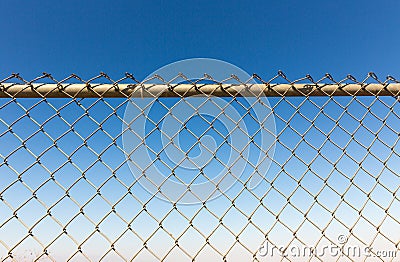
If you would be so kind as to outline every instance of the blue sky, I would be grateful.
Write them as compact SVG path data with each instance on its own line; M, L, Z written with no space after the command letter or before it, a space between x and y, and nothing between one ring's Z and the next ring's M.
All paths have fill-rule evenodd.
M391 74L396 75L398 68L400 38L397 33L400 22L398 1L255 1L251 3L244 1L198 1L194 2L174 1L55 1L25 2L4 1L0 2L0 37L1 41L0 58L0 77L15 71L30 79L45 71L60 79L72 72L87 78L103 71L117 78L128 70L140 79L162 66L181 59L196 57L210 57L230 62L251 73L255 72L265 77L271 76L280 69L286 72L289 78L297 78L309 73L317 77L328 72L339 78L351 73L358 77L364 76L370 71L375 71L381 77Z
M164 65L183 59L205 57L223 60L268 79L282 69L291 80L310 73L316 80L327 72L340 80L350 73L360 80L372 70L382 79L389 74L399 78L400 38L397 33L400 25L399 1L368 2L339 1L261 1L249 3L244 1L200 1L191 3L174 1L82 1L0 2L0 80L17 71L26 79L32 79L46 71L60 80L74 73L87 80L102 71L117 79L129 72L140 80ZM376 227L362 219L352 206L377 225L382 222L381 231L397 242L400 229L398 222L387 218L384 209L367 199L367 192L394 217L399 217L399 201L390 202L395 194L399 195L399 104L393 96L374 103L374 97L352 99L348 97L331 99L324 98L291 98L284 102L277 98L269 99L276 115L276 125L282 144L277 145L275 160L264 182L252 192L263 200L263 206L247 190L236 196L244 188L237 184L227 195L207 203L207 211L200 205L180 206L180 211L190 217L195 216L194 225L208 236L220 224L214 213L237 235L245 226L241 238L255 251L266 237L249 224L248 220L238 209L253 215L252 219L265 233L277 222L276 215L280 214L280 221L268 235L277 244L293 239L293 235L281 223L299 231L299 237L314 245L321 236L321 231L304 219L304 212L311 207L308 217L321 228L327 226L326 235L333 239L356 224L354 233L364 239L372 239L376 233ZM27 234L27 228L34 226L34 233L46 246L63 230L47 214L47 209L32 197L31 187L48 207L63 198L51 211L63 226L72 221L66 228L79 244L65 236L49 250L65 260L94 230L94 225L107 216L99 229L113 241L126 230L127 224L111 212L111 206L98 195L96 189L106 182L101 195L116 205L116 211L127 221L133 220L132 227L138 235L126 234L117 245L118 250L131 257L163 222L166 231L159 230L148 245L161 254L175 245L170 236L177 238L188 226L188 222L175 210L164 220L172 205L158 199L149 200L149 194L135 182L126 164L118 167L125 159L119 148L112 146L104 155L108 167L99 162L97 154L113 143L92 119L101 122L113 112L102 100L84 99L79 103L66 99L21 99L16 102L9 99L0 99L0 192L10 206L0 200L0 258L7 255L9 249ZM96 233L82 248L96 261L110 246L110 242ZM206 239L190 228L180 245L196 253ZM223 228L211 236L211 243L224 249L236 242L233 235ZM114 116L103 124L104 130L114 137L120 135L122 122ZM43 250L39 244L29 237L16 251L27 249ZM29 137L26 145L36 155L41 155L41 166L20 144ZM52 144L55 139L66 155L72 155L74 165ZM115 109L124 99L107 99L107 103ZM340 146L345 147L347 155L331 141L326 142L326 134L333 129L329 137ZM365 146L356 143L349 134L336 127L337 123L354 134L354 138ZM91 222L81 215L73 219L82 205ZM17 213L26 226L13 217L13 211L22 206ZM310 129L303 137L311 144L306 144L296 132L303 132ZM65 189L71 186L70 195L78 205L65 195ZM335 216L347 226L341 225L330 215L336 209ZM125 105L116 110L119 117L123 116ZM323 134L304 117L312 118ZM29 116L19 119L36 103ZM92 151L81 145L86 138ZM147 210L155 217L150 217L141 202L147 202ZM381 128L380 141L373 135ZM38 129L49 118L44 127L46 135ZM86 117L79 119L86 111L93 119ZM232 198L236 198L236 209L232 207ZM315 203L315 194L323 205ZM34 225L44 215L44 222ZM322 148L318 153L311 145ZM324 115L317 106L324 106ZM115 170L116 177L108 180L112 174ZM5 157L12 168L4 164ZM8 132L10 124L15 133ZM74 125L74 133L67 123ZM373 143L369 152L365 148ZM122 144L120 136L116 143ZM359 165L350 156L363 164ZM349 107L345 114L343 107ZM344 195L345 203L339 196Z

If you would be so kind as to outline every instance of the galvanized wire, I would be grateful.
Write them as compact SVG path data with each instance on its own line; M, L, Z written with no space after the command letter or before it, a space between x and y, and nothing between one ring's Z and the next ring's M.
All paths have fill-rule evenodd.
M116 81L103 73L88 80L73 75L58 81L48 73L31 80L26 80L16 73L0 81L0 197L0 256L2 261L41 260L109 260L201 261L209 259L263 261L259 248L264 242L283 247L284 252L293 245L320 247L328 245L343 247L342 236L346 242L369 247L375 246L396 252L400 249L400 168L399 136L400 128L399 81L390 76L381 81L373 72L360 81L350 75L339 81L328 74L316 81L309 75L300 79L290 81L282 71L268 81L255 74L249 79L237 79L234 75L221 82L208 75L194 82L179 74L185 84L175 84L158 76L139 81L129 73ZM173 203L161 203L155 194L146 195L140 187L138 178L128 179L130 155L120 142L127 129L120 129L126 123L122 112L128 104L142 97L157 97L157 102L167 110L172 108L164 104L172 97L183 100L192 95L219 96L232 98L231 102L250 110L240 104L238 87L251 92L255 86L263 90L264 95L271 97L270 106L276 122L276 155L271 160L271 168L256 189L248 189L247 182L237 178L238 186L231 192L222 192L217 207L214 201L205 201L190 207ZM372 257L355 257L342 249L339 256L329 260L366 260ZM374 260L395 261L397 256L381 257L375 248L371 252ZM274 256L278 260L291 261L295 258L288 256ZM224 138L209 120L203 118L215 132ZM317 256L307 257L301 260L324 260ZM199 172L210 181L210 174L205 174L199 166ZM154 155L161 154L166 148L158 152L148 148ZM223 107L220 114L230 115ZM241 225L238 229L233 221L240 221ZM258 234L256 246L251 240ZM222 166L226 163L214 155ZM164 99L157 96L162 91ZM253 165L254 173L259 168ZM160 123L153 123L156 129Z

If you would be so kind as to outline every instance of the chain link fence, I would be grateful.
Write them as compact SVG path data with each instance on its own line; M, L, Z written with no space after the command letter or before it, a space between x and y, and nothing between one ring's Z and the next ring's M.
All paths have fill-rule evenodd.
M103 73L89 80L72 75L60 81L45 73L30 81L15 73L0 82L0 257L2 261L131 261L249 261L326 261L399 261L400 221L400 147L399 143L400 123L400 82L390 76L381 81L372 73L360 81L350 75L339 81L328 74L317 81L310 76L291 81L281 72L267 81L256 75L244 80L234 76L218 82L209 74L193 82L180 73L181 83L175 84L157 75L144 81L137 81L131 73L116 81ZM196 184L212 184L213 192L201 196L191 188ZM215 180L218 169L234 178L233 183L223 189L223 180ZM214 117L202 116L198 111L208 103L218 112ZM171 135L164 121L168 115L181 127ZM256 103L261 103L268 115L255 121ZM146 120L144 136L136 133L135 127L139 118ZM183 191L163 187L167 180L186 187ZM123 137L127 134L136 135L134 146L127 147ZM154 167L166 178L156 182L150 175ZM261 133L265 132L271 139L268 147L261 146ZM240 139L234 139L234 131L246 136L249 141L239 146ZM192 111L190 119L180 120L178 113ZM189 192L196 201L189 204L181 201ZM256 149L264 156L258 163L251 153ZM238 162L247 164L240 174L233 167ZM226 159L227 151L238 156L232 164ZM127 118L127 110L130 106L140 112ZM153 111L147 109L146 98L152 98ZM201 164L193 160L199 155L206 156ZM247 101L244 91L254 98L254 103ZM211 97L221 98L224 104L214 103ZM200 96L198 103L190 100L195 95ZM167 136L167 141L157 140L157 136ZM256 176L257 180L252 187L249 182ZM261 96L268 99L268 104L263 103ZM265 126L272 119L273 125ZM240 121L248 124L243 128ZM226 123L218 123L224 118Z

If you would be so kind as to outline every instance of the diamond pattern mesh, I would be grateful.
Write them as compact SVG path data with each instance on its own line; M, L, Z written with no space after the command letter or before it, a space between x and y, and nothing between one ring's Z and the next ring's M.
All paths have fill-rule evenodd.
M292 247L314 247L316 252L332 246L340 248L338 255L327 258L336 261L371 260L396 261L400 238L400 147L399 143L400 123L399 84L392 76L381 82L372 72L361 82L350 76L337 82L329 74L316 82L310 75L292 82L280 71L277 76L267 81L256 75L251 79L264 88L275 123L274 156L264 153L269 162L269 170L263 169L248 158L238 157L250 165L248 174L260 173L261 180L255 188L248 187L248 178L233 173L235 184L227 190L219 190L217 198L207 201L200 197L197 204L185 205L176 200L159 199L163 187L153 183L156 192L149 191L141 184L141 180L150 181L146 172L155 165L166 174L166 180L173 179L182 184L212 181L214 169L227 168L225 153L233 149L238 154L242 153L228 137L232 131L219 127L218 120L224 117L235 123L235 119L227 108L221 107L219 116L213 119L201 116L193 122L179 122L182 127L176 134L185 133L189 146L176 145L172 136L168 145L143 143L154 161L145 166L123 146L123 135L131 131L124 115L126 108L151 95L151 79L139 83L131 74L115 81L103 73L87 81L73 75L59 82L48 73L29 81L16 74L0 81L0 230L0 258L4 261L64 261L126 261L201 261L224 260L228 261L267 260L287 261L326 260L319 254L294 257ZM146 132L146 140L155 141L153 137L167 132L160 127L164 116L174 117L171 109L194 93L203 94L205 103L211 95L222 96L228 104L241 109L241 117L250 121L252 105L244 103L241 97L229 88L236 86L251 90L249 81L232 78L236 83L215 82L211 84L212 77L205 74L204 79L175 86L161 79L168 96L155 98L160 118L156 121L144 114L150 123ZM185 157L201 149L211 157L202 167ZM183 158L174 165L165 160L168 147L174 147ZM370 247L370 256L350 254L345 246ZM257 134L266 127L247 130L252 142L242 148L258 147ZM183 165L192 166L189 179L176 170ZM261 254L265 243L277 248L274 254ZM208 136L216 140L213 150L202 138ZM137 90L142 90L137 97L131 98ZM383 255L382 250L394 252Z

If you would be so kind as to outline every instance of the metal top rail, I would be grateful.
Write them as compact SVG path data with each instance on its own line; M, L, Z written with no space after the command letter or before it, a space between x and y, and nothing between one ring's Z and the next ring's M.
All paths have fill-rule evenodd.
M210 95L224 97L228 97L240 95L249 96L260 94L270 97L277 96L377 96L400 96L400 83L366 84L361 83L355 84L324 84L320 83L300 84L197 84L177 84L173 85L167 84L99 84L95 83L77 84L54 84L36 83L28 84L2 83L0 86L0 98L77 98L90 97L94 98L99 97L110 98L114 97L118 98L141 97L186 97L196 95Z

